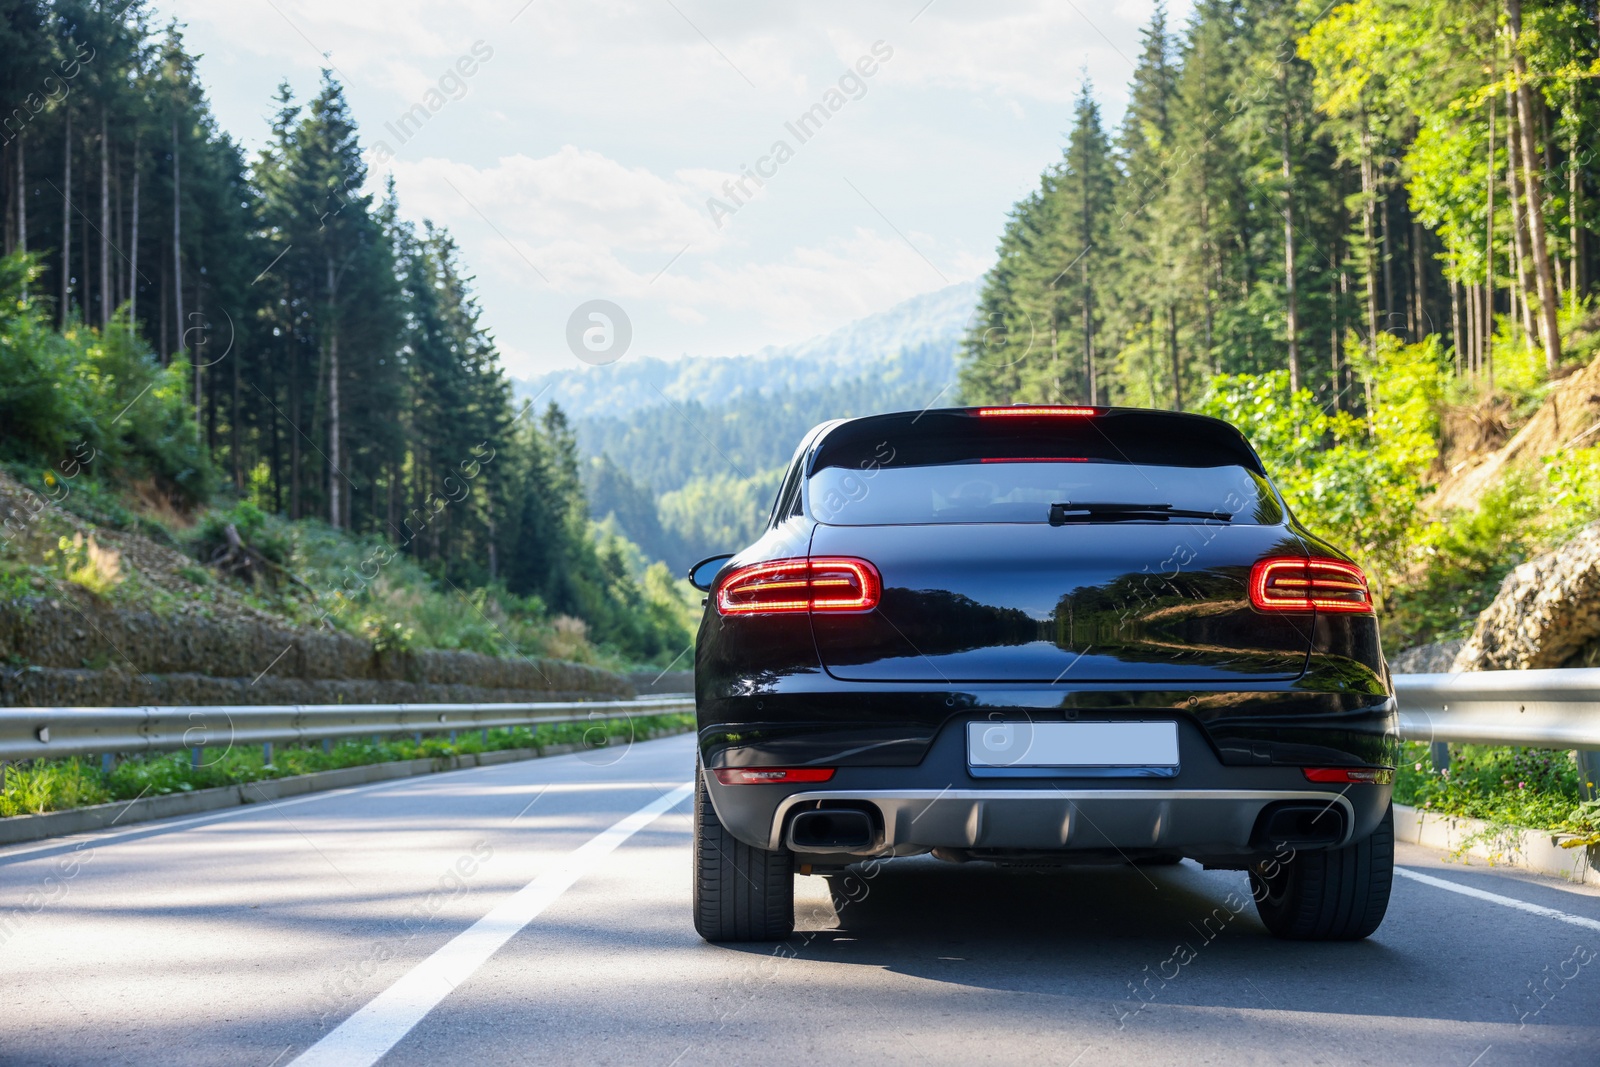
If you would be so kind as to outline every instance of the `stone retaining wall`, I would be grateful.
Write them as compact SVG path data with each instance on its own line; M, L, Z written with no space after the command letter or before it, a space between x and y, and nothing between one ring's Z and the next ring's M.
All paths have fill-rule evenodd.
M487 702L630 698L634 692L624 677L610 672L570 662L525 658L501 658L460 651L376 652L369 642L346 634L295 631L249 620L216 621L188 613L167 617L40 597L0 605L0 663L11 667L0 672L0 706L119 706L149 704Z
M216 677L186 673L142 675L122 670L79 670L52 668L29 668L0 671L0 707L125 707L149 705L221 705L451 703L515 703L629 698L632 694L620 685L600 686L600 679L576 675L572 664L546 664L564 669L549 688L513 688L364 679L344 680L264 677L254 684L250 678Z

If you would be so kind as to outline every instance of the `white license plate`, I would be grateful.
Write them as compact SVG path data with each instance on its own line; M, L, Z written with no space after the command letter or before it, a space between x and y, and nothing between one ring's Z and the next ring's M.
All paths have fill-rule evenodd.
M1061 722L987 721L968 723L968 760L972 767L1116 767L1177 768L1178 762L1177 724L1173 721L1139 722Z

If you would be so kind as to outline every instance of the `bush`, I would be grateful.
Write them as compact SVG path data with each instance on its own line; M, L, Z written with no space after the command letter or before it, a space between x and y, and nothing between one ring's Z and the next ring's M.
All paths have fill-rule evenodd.
M1425 475L1438 455L1438 408L1448 370L1436 342L1405 346L1390 334L1382 334L1375 362L1352 337L1346 352L1371 387L1375 414L1366 422L1347 412L1325 410L1309 390L1289 391L1287 372L1214 377L1197 407L1202 413L1225 419L1242 430L1259 453L1293 512L1306 524L1365 563L1380 604L1406 566L1420 527Z
M1454 515L1418 531L1416 554L1408 580L1394 590L1389 601L1390 615L1385 621L1385 643L1397 648L1465 636L1471 631L1480 612L1493 600L1504 577L1537 549L1541 535L1535 520L1540 508L1540 495L1525 477L1512 472L1502 484L1485 494L1477 510Z
M23 814L35 814L57 809L102 803L112 799L102 775L83 761L75 758L55 761L40 761L27 765L13 765L5 769L5 787L0 793L0 818Z
M46 467L70 480L86 472L90 479L114 477L121 481L149 480L178 503L191 504L208 499L216 479L187 402L188 365L178 361L164 368L130 324L124 307L102 333L75 321L59 332L51 326L44 303L21 300L21 285L38 275L35 258L18 254L0 259L0 456Z
M638 548L603 524L591 524L591 542L581 549L586 564L575 578L581 612L599 642L618 651L631 662L665 665L683 653L693 639L693 631L687 623L682 594L677 591L663 563L653 577L643 565ZM643 574L642 584L634 575Z
M100 596L109 596L123 579L119 552L99 546L93 533L86 540L80 532L69 538L60 536L56 550L46 551L44 559L47 564L55 564L59 578L79 585Z
M281 553L283 572L301 584L269 604L300 623L330 627L372 640L380 652L419 649L462 650L503 657L552 656L595 664L600 657L582 633L564 632L561 619L551 619L541 597L512 595L499 584L470 590L431 575L420 563L380 537L336 531L318 520L287 521L269 514L250 540L273 554ZM202 521L201 541L206 528L224 529L228 515L248 522L253 505L243 504Z
M1548 489L1544 495L1547 527L1555 539L1563 539L1600 517L1600 446L1591 446L1562 452L1544 459L1544 473Z
M1577 835L1575 839L1566 843L1566 847L1600 846L1600 797L1582 803L1569 814L1567 821L1567 830Z
M230 524L234 527L243 543L273 563L282 564L287 559L290 549L290 541L279 528L268 529L268 516L253 503L246 499L225 510L209 510L197 525L192 536L194 547L202 560L208 559L226 545L226 529Z
M1557 831L1574 829L1571 820L1582 797L1576 767L1570 752L1497 746L1451 745L1451 766L1435 770L1427 743L1409 742L1405 745L1396 781L1394 800L1442 814L1482 819L1496 824Z

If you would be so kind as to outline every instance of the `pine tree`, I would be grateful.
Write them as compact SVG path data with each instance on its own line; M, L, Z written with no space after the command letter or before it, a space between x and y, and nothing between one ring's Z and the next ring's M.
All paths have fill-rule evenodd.
M964 344L965 359L959 373L962 395L971 403L999 403L1043 397L1029 396L1025 379L1034 377L1028 361L1039 362L1037 351L1048 337L1048 322L1040 320L1036 284L1038 274L1036 249L1044 242L1052 183L1048 174L1041 187L1016 205L1010 215L1000 242L997 261L986 276L984 288L970 321Z
M1129 101L1116 146L1122 175L1114 227L1119 232L1116 297L1112 319L1122 349L1120 395L1153 405L1183 406L1184 371L1177 343L1177 275L1175 257L1167 239L1160 206L1167 196L1172 175L1177 69L1174 62L1174 42L1168 31L1164 5L1158 4L1150 23L1142 33L1143 45L1129 89Z
M1062 165L1056 177L1053 192L1057 207L1052 219L1055 229L1047 270L1055 270L1047 285L1055 293L1054 318L1065 348L1076 357L1063 367L1055 382L1057 398L1099 404L1107 393L1102 381L1100 332L1105 315L1106 286L1102 276L1112 254L1112 220L1117 173L1091 84L1084 79L1074 109L1074 120Z
M367 174L342 87L325 71L321 91L302 111L289 112L290 102L281 92L276 142L262 159L265 221L283 252L270 269L277 283L279 328L289 338L288 365L291 514L303 514L303 496L319 497L330 526L352 526L352 503L367 500L399 446L394 420L380 414L394 406L401 393L401 369L394 355L399 346L399 290L389 238L375 212L371 195L361 192ZM302 441L313 451L318 467L307 471ZM354 454L349 442L363 442Z

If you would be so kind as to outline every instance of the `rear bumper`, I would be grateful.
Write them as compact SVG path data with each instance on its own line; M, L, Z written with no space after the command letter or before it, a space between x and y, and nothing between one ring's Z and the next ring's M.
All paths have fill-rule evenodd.
M701 729L704 767L819 766L835 768L826 784L724 784L707 774L707 791L721 823L739 840L758 848L794 847L788 833L797 813L842 808L868 812L875 828L875 841L847 850L851 856L906 854L932 849L1106 852L1111 857L1167 852L1221 863L1274 852L1274 844L1263 835L1265 820L1280 806L1297 805L1325 831L1336 821L1337 833L1309 847L1335 847L1366 836L1379 822L1390 801L1392 786L1366 783L1339 785L1309 782L1301 766L1356 765L1354 760L1283 765L1241 766L1225 762L1199 722L1167 712L1178 725L1179 767L1173 777L1125 776L1110 770L1030 768L1008 777L990 777L968 763L966 716L951 720L920 748L915 765L893 765L894 746L844 746L849 731L814 728L832 751L820 758L782 760L772 756L809 754L797 737L771 748L772 735L746 727L734 741L724 726Z
M790 813L812 807L866 807L876 812L881 838L862 855L937 848L1039 850L1092 850L1169 851L1208 856L1247 855L1272 848L1257 833L1262 814L1269 806L1296 802L1321 807L1338 826L1336 839L1322 847L1339 847L1351 841L1358 823L1356 808L1347 795L1310 790L1146 789L1034 789L822 790L797 793L784 799L775 810L764 847L783 848Z

